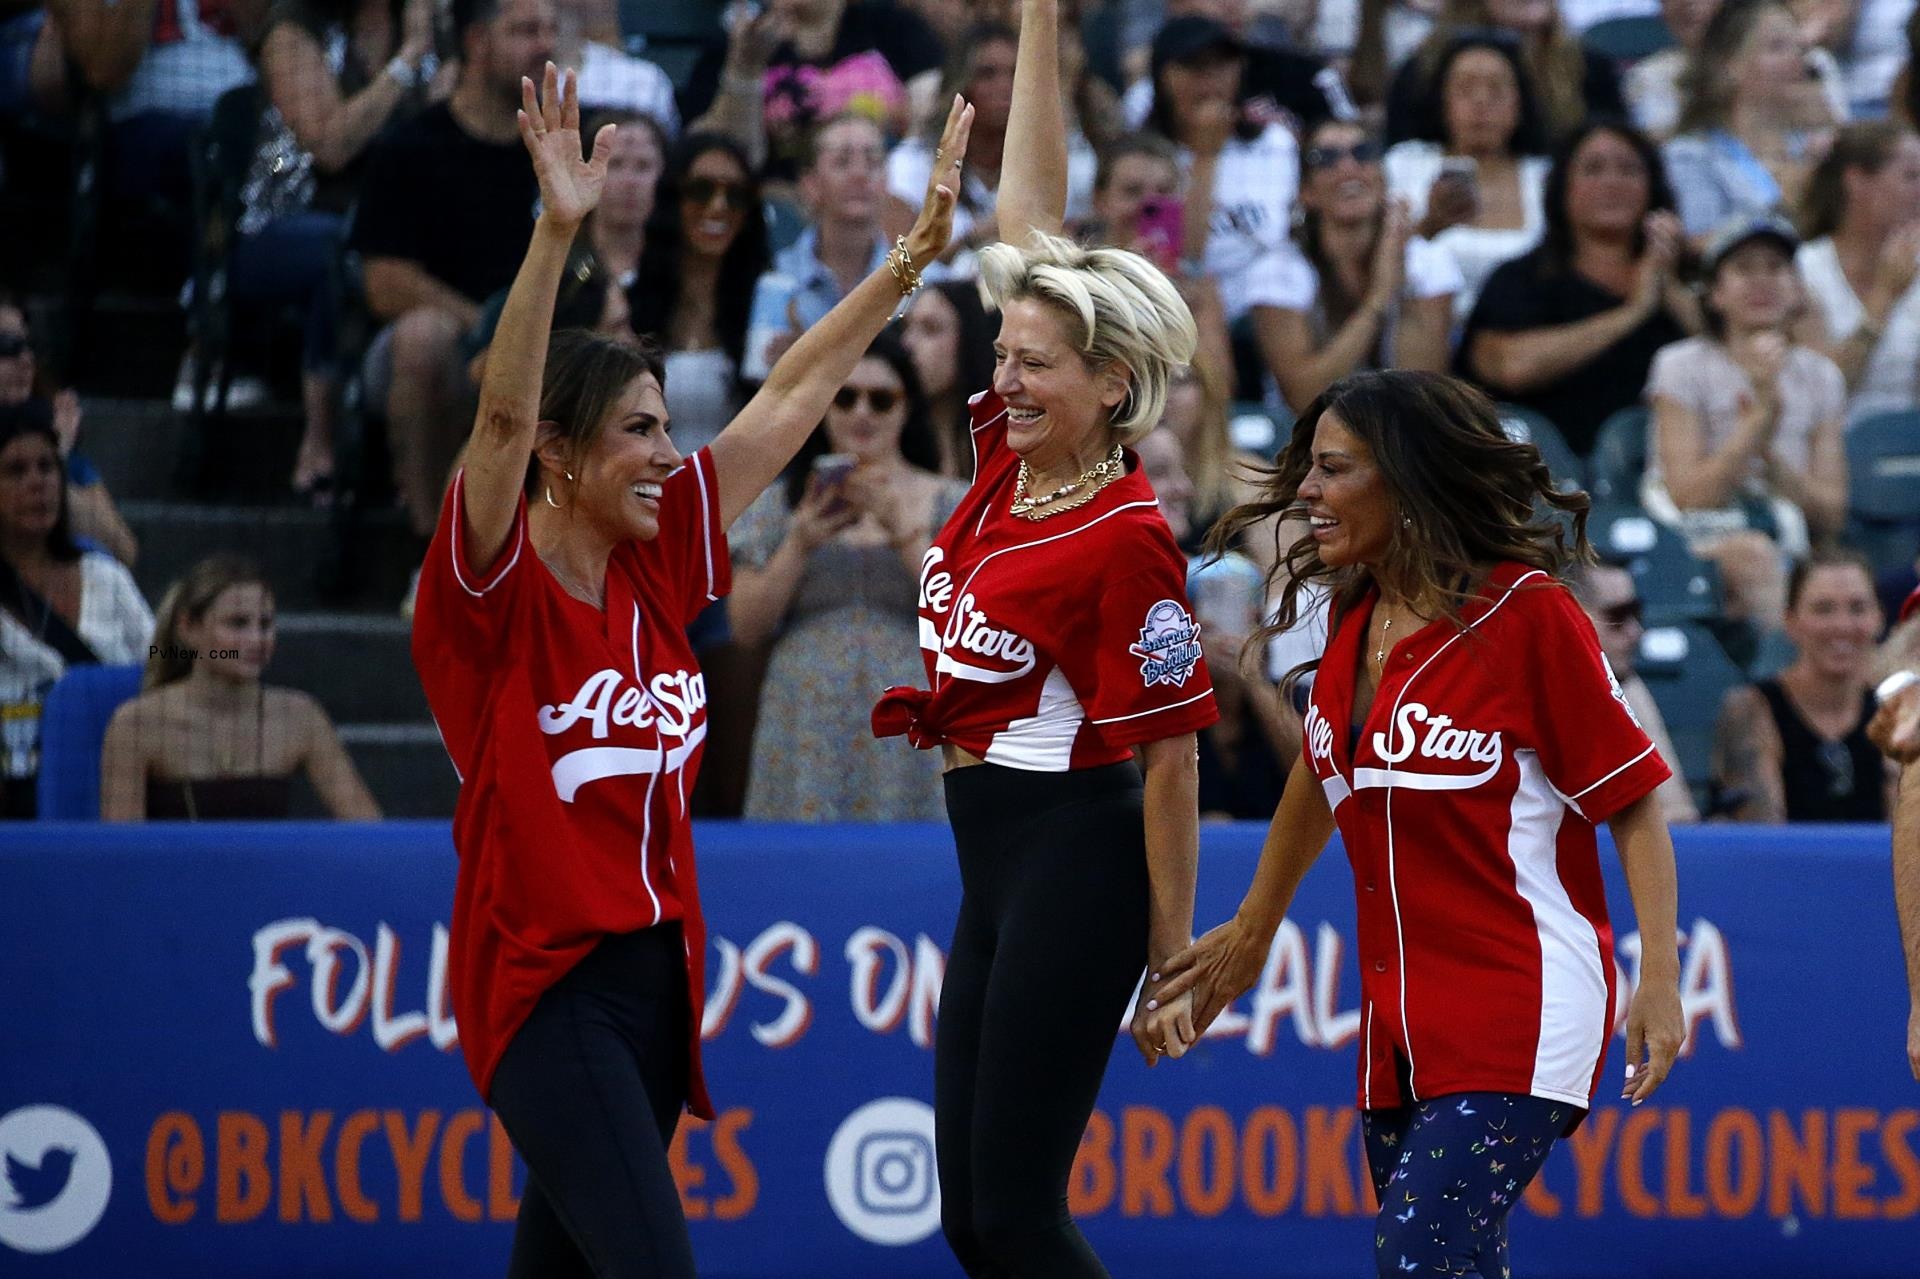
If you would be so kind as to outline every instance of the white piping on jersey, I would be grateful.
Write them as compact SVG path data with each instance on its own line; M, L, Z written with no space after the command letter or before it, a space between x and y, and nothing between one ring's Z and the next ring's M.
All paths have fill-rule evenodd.
M974 566L965 582L955 595L956 599L963 598L969 593L972 581L986 565L999 556L1017 551L1034 548L1084 532L1112 517L1130 509L1158 506L1157 499L1125 503L1110 510L1083 525L1057 534L993 551L984 557Z
M1350 798L1352 791L1345 778L1340 775L1337 769L1321 783L1327 798L1330 811L1337 810L1340 804Z
M446 742L444 731L439 724L437 718L430 709L430 718L442 743L443 749L447 754L450 765L455 773L457 782L464 787L464 777Z
M1003 406L1002 411L994 417L970 429L970 445L974 461L974 475L971 483L978 483L980 467L979 448L977 437L978 433L1006 417L1008 410ZM979 536L990 507L984 504L973 535ZM968 399L970 408L989 392L983 391Z
M1406 1008L1407 981L1404 954L1404 929L1397 889L1396 858L1393 824L1394 769L1390 760L1387 770L1385 811L1388 859L1387 869L1395 926L1398 969L1399 1006L1402 1034L1406 1041L1409 1101L1418 1101L1415 1070L1415 1056L1412 1048ZM1546 575L1536 568L1523 575L1509 586L1499 601L1463 629L1457 631L1418 667L1396 697L1388 723L1397 721L1401 704L1418 678L1456 642L1503 607L1518 587L1532 577Z
M524 523L516 513L514 524L514 542L512 554L491 580L477 589L469 585L461 571L460 562L461 519L464 489L464 467L455 477L449 549L455 579L460 586L475 598L481 598L501 583L517 562L524 540Z
M1373 1019L1373 1007L1370 999L1365 1002L1365 1024L1363 1058L1364 1065L1362 1086L1363 1096L1363 1108L1372 1110L1371 1083L1371 1073L1373 1061L1371 1050L1371 1035Z
M1641 752L1573 796L1562 796L1566 803L1585 819L1586 815L1577 802L1580 797L1588 794L1635 764L1656 748L1650 741L1648 746Z
M719 598L714 592L715 582L712 518L704 472L699 455L695 453L690 460L694 468L696 484L699 493L701 506L701 530L707 577L706 599L711 603Z
M647 866L647 855L650 845L651 799L658 772L650 775L643 809L643 835L639 859L642 882L654 910L654 923L659 922L662 912L659 900L650 882ZM630 637L635 683L642 691L643 697L650 701L652 696L647 690L647 683L641 671L637 645L640 620L640 612L637 602L634 606ZM656 734L660 732L656 718Z
M1397 772L1391 765L1388 769L1358 768L1353 769L1353 790L1389 786L1412 790L1443 791L1472 789L1492 779L1503 765L1504 759L1496 759L1484 770L1476 774L1462 775L1433 774L1413 772Z
M1126 715L1093 720L1093 724L1111 724L1139 718L1177 708L1187 705L1211 695L1211 690L1207 690L1176 703Z

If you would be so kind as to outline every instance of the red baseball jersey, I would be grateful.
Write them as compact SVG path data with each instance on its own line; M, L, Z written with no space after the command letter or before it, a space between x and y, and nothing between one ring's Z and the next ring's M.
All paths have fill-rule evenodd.
M687 807L707 730L705 685L684 632L688 621L730 588L730 567L711 458L702 450L664 482L658 538L616 546L607 568L604 612L566 593L529 544L524 494L506 548L490 567L467 563L461 532L463 475L455 475L421 571L411 649L437 726L462 784L452 831L460 858L451 926L450 985L463 1053L483 1098L503 1050L544 993L604 937L680 920L684 935L691 1006L689 1106L697 1115L712 1117L698 1055L705 943Z
M1463 614L1464 631L1441 619L1408 636L1391 655L1364 724L1352 724L1354 683L1376 595L1336 621L1308 703L1303 749L1336 817L1355 878L1363 1001L1359 1093L1362 1107L1383 1109L1462 1090L1528 1094L1587 1107L1597 1083L1612 1025L1614 950L1594 827L1653 790L1670 775L1611 674L1588 619L1565 588L1546 572L1505 562ZM1404 1091L1395 1056L1406 1063Z
M923 557L918 602L920 642L931 690L891 688L874 711L874 731L882 736L906 733L918 748L950 742L989 762L1034 771L1066 771L1129 759L1133 745L1199 730L1219 718L1185 586L1186 566L1135 454L1126 452L1126 472L1082 507L1036 522L1010 513L1020 460L1007 444L1005 404L989 390L971 401L975 482Z

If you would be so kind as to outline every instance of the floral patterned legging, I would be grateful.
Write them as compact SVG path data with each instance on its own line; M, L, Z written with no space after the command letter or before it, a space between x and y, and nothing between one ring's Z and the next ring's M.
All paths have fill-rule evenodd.
M1376 1262L1379 1276L1478 1276L1482 1279L1510 1279L1507 1216L1578 1109L1568 1104L1524 1095L1476 1092L1451 1094L1406 1107L1363 1111L1363 1133L1374 1187L1381 1206L1375 1227Z

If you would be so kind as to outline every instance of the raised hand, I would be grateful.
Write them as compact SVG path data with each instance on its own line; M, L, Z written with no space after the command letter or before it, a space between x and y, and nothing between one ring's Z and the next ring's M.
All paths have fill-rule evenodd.
M517 118L520 135L531 156L539 183L542 216L563 227L577 227L599 203L607 172L616 125L604 125L594 140L591 158L583 160L576 75L570 71L563 77L552 62L547 62L538 94L530 78L522 77L522 105Z
M974 113L973 107L956 94L938 144L922 208L912 229L905 237L908 251L916 268L931 264L945 249L952 235L954 209Z

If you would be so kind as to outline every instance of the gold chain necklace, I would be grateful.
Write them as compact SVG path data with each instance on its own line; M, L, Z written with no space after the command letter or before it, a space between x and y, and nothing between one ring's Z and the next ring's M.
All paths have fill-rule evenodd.
M1030 495L1028 489L1032 474L1024 458L1020 464L1011 510L1014 514L1034 521L1080 507L1125 471L1123 448L1117 443L1110 453L1075 479L1043 495ZM1075 500L1052 505L1077 492L1081 494Z

